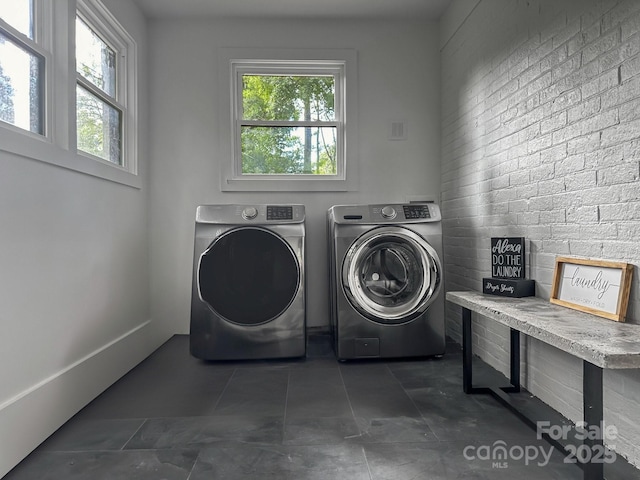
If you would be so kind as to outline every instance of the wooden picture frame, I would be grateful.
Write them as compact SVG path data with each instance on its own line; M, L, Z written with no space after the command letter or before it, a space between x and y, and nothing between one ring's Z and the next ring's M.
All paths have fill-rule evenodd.
M555 267L550 298L552 303L624 323L627 310L634 266L628 263L567 257L557 257Z

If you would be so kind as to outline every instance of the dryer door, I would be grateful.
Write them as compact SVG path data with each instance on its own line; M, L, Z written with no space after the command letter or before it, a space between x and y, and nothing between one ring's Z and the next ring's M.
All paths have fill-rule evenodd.
M441 265L437 253L430 244L416 233L403 227L394 226L374 228L361 236L351 245L344 258L342 272L342 282L345 293L352 306L369 319L378 323L393 324L408 322L423 313L435 299L441 287Z
M285 240L274 232L266 229L254 227L241 227L229 231L215 239L200 257L197 275L199 297L215 313L230 322L240 325L259 325L270 321L280 316L290 305L297 293L300 283L301 275L300 266L293 250Z

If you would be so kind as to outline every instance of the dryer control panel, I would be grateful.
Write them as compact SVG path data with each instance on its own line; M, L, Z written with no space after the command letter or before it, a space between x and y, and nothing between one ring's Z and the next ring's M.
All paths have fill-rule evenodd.
M263 204L249 205L229 204L231 205L202 205L197 208L196 217L196 222L201 223L234 225L257 224L286 224L303 223L305 220L305 209L304 205L291 204L287 205L275 204L267 205Z
M293 220L293 206L273 205L267 205L266 210L266 220Z

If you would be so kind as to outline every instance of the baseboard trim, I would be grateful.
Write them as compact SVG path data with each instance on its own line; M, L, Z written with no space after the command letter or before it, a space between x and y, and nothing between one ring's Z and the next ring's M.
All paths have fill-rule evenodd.
M124 334L4 402L0 406L0 479L68 420L96 397L149 355L165 341L152 331L152 322L147 320Z

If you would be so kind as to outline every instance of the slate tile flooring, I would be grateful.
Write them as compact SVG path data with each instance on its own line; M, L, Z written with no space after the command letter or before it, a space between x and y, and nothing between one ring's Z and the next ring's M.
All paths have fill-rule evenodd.
M344 480L560 479L565 480L582 479L582 472L574 465L564 463L564 456L554 451L548 464L542 466L542 451L549 452L551 447L491 397L464 395L461 385L461 354L457 345L449 343L447 355L440 359L417 359L338 362L332 354L325 336L310 337L307 359L218 362L203 362L189 356L188 336L176 335L69 421L4 478L8 480L160 480L248 479ZM482 451L494 453L499 444L514 454L502 461L480 459ZM528 462L516 453L537 450L539 457Z

